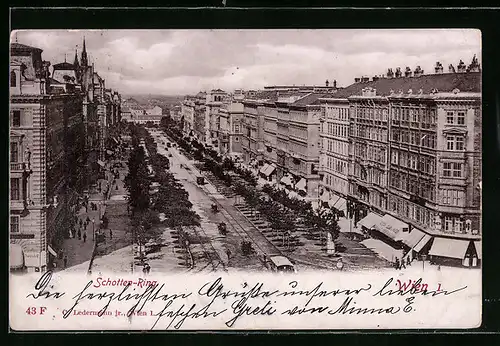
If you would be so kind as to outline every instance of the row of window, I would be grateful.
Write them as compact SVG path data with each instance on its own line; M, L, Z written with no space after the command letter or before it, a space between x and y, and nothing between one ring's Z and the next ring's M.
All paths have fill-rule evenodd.
M400 166L405 167L432 175L435 174L436 159L432 157L424 155L419 155L411 153L404 151L399 151L395 149L391 149L391 163Z
M396 142L403 143L411 144L412 145L425 147L433 149L436 148L437 142L435 134L424 134L417 131L406 130L392 129L392 140Z
M330 189L334 190L343 194L347 194L348 187L348 183L346 180L342 179L330 174L325 174L324 179L325 183Z
M395 172L391 171L389 177L389 185L394 188L404 191L412 195L415 195L431 201L435 201L435 184L431 181L418 181L415 176L409 175L405 173Z
M359 179L368 183L375 184L382 187L386 187L386 173L383 171L374 167L369 167L368 169L358 163L354 163L353 172L353 176Z
M426 208L419 205L413 203L405 199L396 196L390 195L389 197L388 210L397 214L403 216L429 228L434 227L435 219L435 213Z
M348 163L345 161L336 159L331 157L327 157L327 165L328 169L332 170L339 173L346 175L348 174Z
M348 138L348 130L349 126L348 125L344 125L329 123L327 123L327 129L326 133L334 136Z
M326 145L324 146L328 152L333 152L346 156L348 156L349 152L349 143L337 140L327 139L325 139L325 141Z
M421 107L409 107L393 106L391 109L391 119L393 120L393 124L397 125L401 123L401 124L406 125L410 124L413 126L420 124L422 127L426 128L430 125L436 124L436 110L431 108Z
M388 133L387 129L377 128L371 126L365 125L352 124L352 128L351 135L372 140L374 140L386 142L387 140L387 133Z
M363 119L379 121L387 121L388 113L388 112L387 108L375 107L371 106L365 107L367 106L358 106L357 108L353 108L357 111L354 114L356 118Z
M349 108L340 108L336 107L326 106L325 109L325 114L327 118L348 121L349 119Z

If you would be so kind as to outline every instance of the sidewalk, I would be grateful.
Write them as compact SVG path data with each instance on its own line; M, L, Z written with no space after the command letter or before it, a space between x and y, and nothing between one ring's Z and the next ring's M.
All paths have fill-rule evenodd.
M82 206L79 210L77 215L78 217L76 228L78 233L78 229L80 220L85 221L87 217L91 220L85 229L82 229L82 239L79 240L76 232L75 238L64 239L62 247L63 255L63 259L56 259L57 267L53 269L56 271L65 270L64 261L64 256L68 257L66 268L78 265L88 261L92 258L94 248L93 231L97 232L100 227L100 220L106 209L106 197L104 194L106 187L109 182L103 179L99 179L98 181L101 185L101 192L95 191L91 191L89 197L89 205L87 210ZM92 210L90 206L90 202L97 204L97 210ZM86 242L83 241L83 233L87 234Z

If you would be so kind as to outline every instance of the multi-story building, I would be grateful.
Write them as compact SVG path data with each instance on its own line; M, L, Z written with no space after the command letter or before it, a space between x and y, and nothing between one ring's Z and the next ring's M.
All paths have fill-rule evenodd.
M242 121L244 109L242 102L231 102L223 105L219 110L218 116L219 120L218 138L219 142L218 146L220 154L227 155L239 155L242 151L241 145L242 137Z
M50 78L49 63L42 60L42 50L17 43L12 43L10 49L11 56L10 87L10 237L11 241L10 252L11 268L18 270L43 271L47 270L48 252L55 253L51 248L51 244L56 247L68 225L77 191L81 187L84 165L85 132L83 112L83 96L71 78L63 78L63 83Z
M350 108L349 137L349 192L358 220L369 211L376 211L380 216L370 217L376 229L390 241L403 243L419 252L427 250L432 255L439 257L449 257L464 261L464 265L472 265L479 255L478 245L470 241L480 241L480 192L478 185L481 179L481 80L478 61L474 58L468 68L462 61L458 66L458 72L451 65L449 73L443 73L442 65L437 62L435 74L425 75L419 67L413 72L407 67L404 73L398 68L394 74L390 69L385 78L376 77L370 81L365 78L357 78L353 95L348 97Z
M205 121L204 125L205 131L204 136L205 140L204 141L206 145L216 147L218 150L219 140L219 133L218 135L220 124L219 111L224 104L230 102L229 97L227 93L220 89L214 89L207 93L206 94L206 100L204 104L205 108Z
M194 97L187 97L183 101L181 105L181 120L183 127L183 131L185 134L190 136L193 135L195 114L195 104Z

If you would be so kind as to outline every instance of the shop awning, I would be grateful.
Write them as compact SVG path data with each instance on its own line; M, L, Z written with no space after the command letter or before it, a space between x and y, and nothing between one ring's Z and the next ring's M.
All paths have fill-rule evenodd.
M18 269L24 267L24 253L22 248L21 245L17 244L10 244L10 251L9 255L10 261L10 268L13 269Z
M259 172L263 174L265 174L266 170L268 169L270 165L266 163L266 164L263 165L265 166L262 166Z
M105 167L105 163L103 161L99 160L97 162L101 167Z
M336 194L332 193L332 196L329 202L329 206L334 208L338 210L346 212L347 209L346 204L347 206L347 201L343 198L339 196Z
M425 234L423 238L417 243L413 249L414 251L419 252L427 245L432 238L430 235L426 234Z
M302 177L296 185L295 184L296 189L306 192L306 180L303 178Z
M407 224L395 218L389 214L384 215L379 223L375 225L375 229L376 229L390 238L394 240L401 240L404 235L403 230L408 228Z
M277 167L273 164L269 164L269 165L264 174L265 176L269 176L272 175L276 168Z
M413 248L424 238L425 234L421 231L415 228L409 233L408 233L404 239L402 239L403 243L404 243L411 248Z
M57 257L57 254L55 250L49 245L48 244L48 249L49 253L56 257Z
M381 219L382 219L381 216L378 215L372 212L362 219L357 223L364 227L368 229L373 229L376 224L380 223Z
M325 203L329 203L328 202L330 199L330 194L329 192L325 190L320 197L320 200Z
M467 249L469 245L470 241L465 240L442 238L435 238L431 248L429 254L433 256L439 256L443 257L460 259L464 259Z
M474 241L474 244L476 251L478 259L482 259L482 242L480 241Z

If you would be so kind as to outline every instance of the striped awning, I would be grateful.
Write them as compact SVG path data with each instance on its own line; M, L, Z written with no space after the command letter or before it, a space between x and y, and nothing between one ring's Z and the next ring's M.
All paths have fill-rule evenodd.
M264 171L264 175L268 177L268 176L272 175L276 168L277 167L273 164L269 164L265 172Z
M474 244L476 251L478 259L482 259L482 242L480 241L474 241Z
M430 235L426 234L425 234L423 238L417 243L413 249L414 251L419 252L430 242L432 238Z
M403 240L402 238L403 243L410 247L410 248L414 248L424 237L425 235L426 234L421 231L415 228L409 233L408 232L406 236Z
M379 223L375 225L375 229L384 234L388 237L396 241L401 240L404 238L403 232L405 228L408 229L408 225L392 216L389 214L384 215Z
M460 259L464 259L469 245L470 241L464 240L444 238L435 238L431 248L429 252L430 255L451 258Z
M372 229L377 224L381 221L381 216L378 215L372 212L358 222L360 225L368 229Z
M297 184L295 186L296 189L306 192L306 180L303 178L301 178Z
M262 166L259 172L263 174L265 174L266 170L268 169L270 165L266 163L266 164L263 165L265 166Z
M49 245L47 246L48 248L49 253L53 255L55 257L57 257L58 256L55 250Z
M9 251L10 267L12 269L18 269L23 268L25 263L24 260L24 253L22 248L21 245L17 244L10 244L10 253Z
M347 201L343 198L334 193L333 192L331 198L329 202L329 206L338 210L346 212L347 208Z
M330 194L329 192L325 190L320 197L320 200L325 203L329 203L328 202L330 199Z

